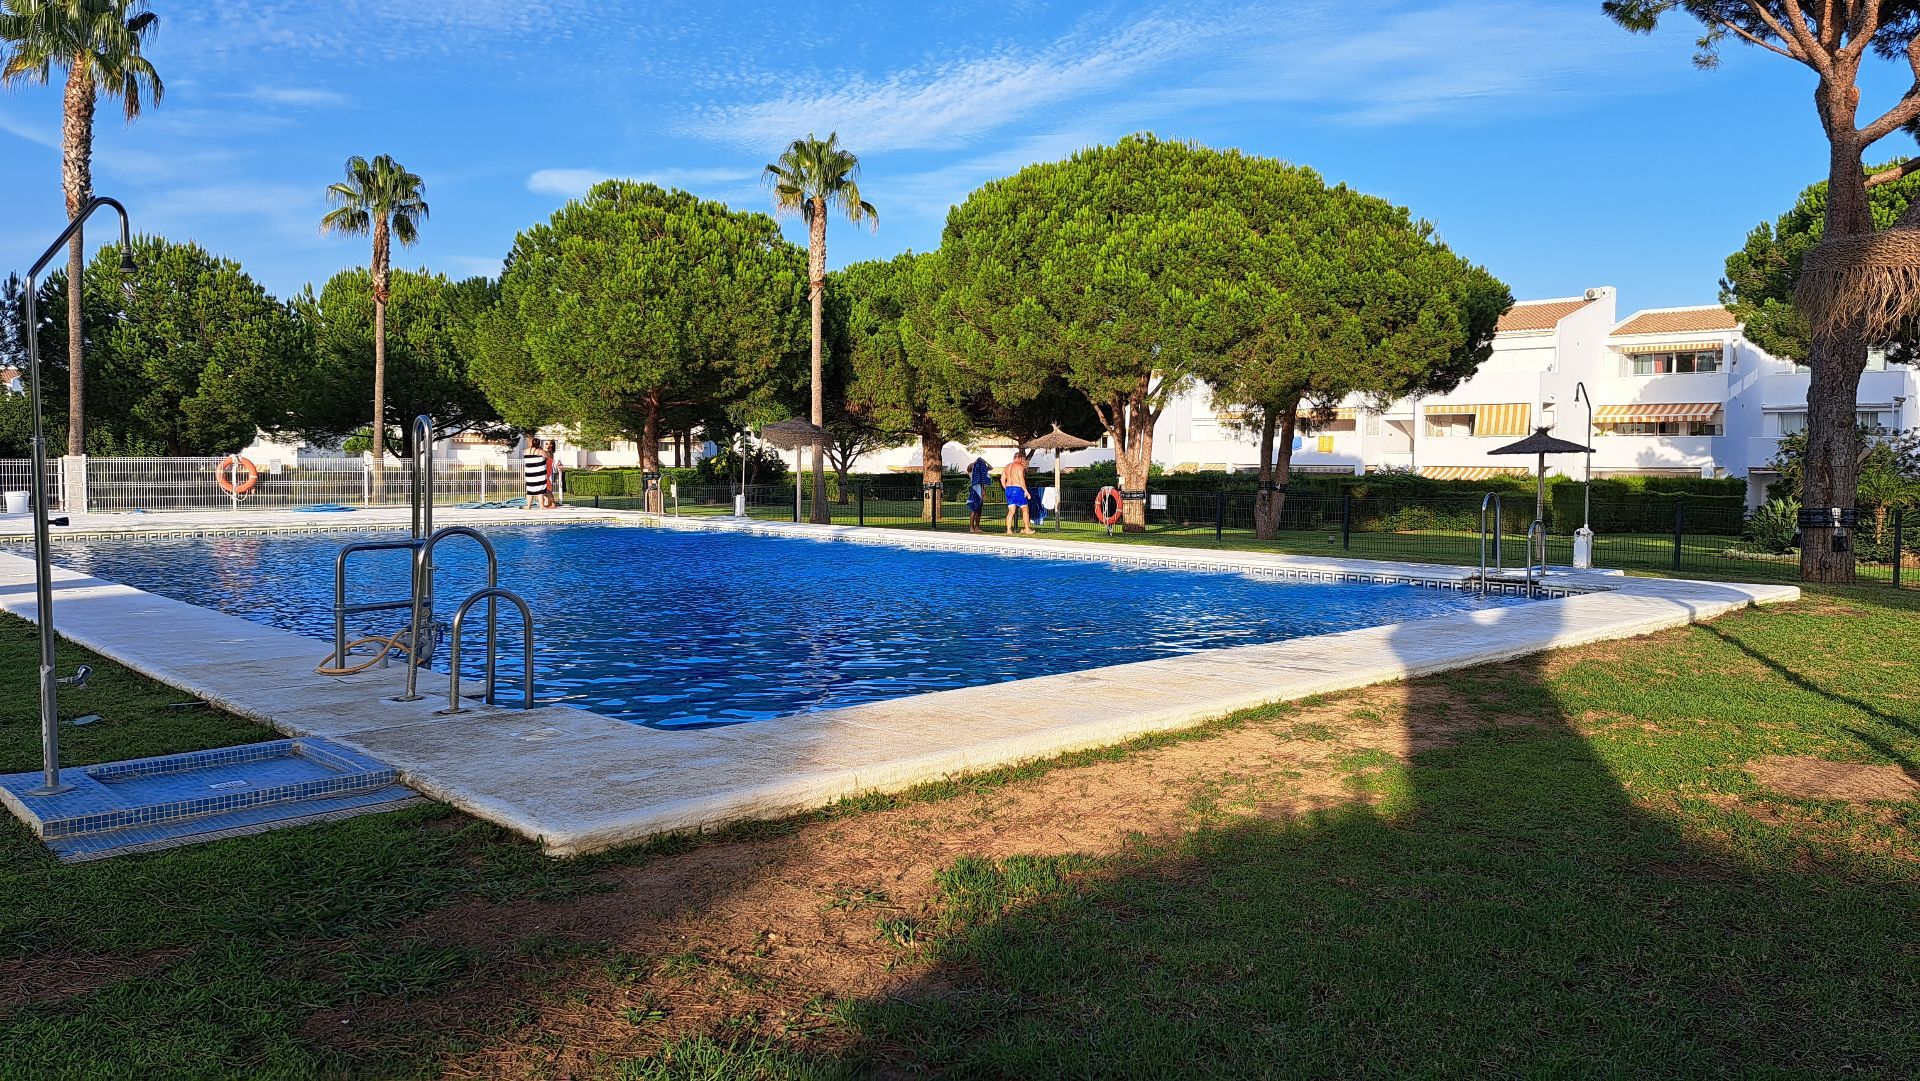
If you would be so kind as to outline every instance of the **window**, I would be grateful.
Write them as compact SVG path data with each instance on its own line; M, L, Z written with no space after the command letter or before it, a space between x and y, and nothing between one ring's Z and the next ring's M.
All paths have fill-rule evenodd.
M1475 433L1475 413L1468 412L1457 414L1427 414L1425 435L1431 438L1460 437L1472 437Z
M1721 351L1717 348L1709 350L1633 354L1629 357L1632 375L1637 376L1708 373L1721 371Z
M1724 434L1724 424L1720 421L1633 421L1599 425L1599 430L1603 435L1680 437L1689 436L1719 436Z
M1806 430L1808 423L1808 414L1804 411L1778 413L1778 434L1783 437L1798 434ZM1871 410L1856 412L1855 421L1857 425L1870 429L1890 429L1897 419L1894 414Z

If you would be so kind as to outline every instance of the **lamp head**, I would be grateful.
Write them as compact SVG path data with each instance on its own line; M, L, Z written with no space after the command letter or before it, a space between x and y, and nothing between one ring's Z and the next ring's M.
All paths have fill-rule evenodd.
M135 284L133 278L136 272L136 267L131 249L123 246L121 250L121 257L119 267L122 294L129 300L133 299L135 292Z

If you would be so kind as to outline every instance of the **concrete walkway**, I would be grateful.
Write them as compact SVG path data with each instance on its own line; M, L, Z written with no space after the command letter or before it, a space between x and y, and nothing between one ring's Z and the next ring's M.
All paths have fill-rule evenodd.
M1185 726L1250 707L1681 625L1755 604L1796 599L1797 588L1583 575L1556 579L1556 586L1595 592L1362 630L927 694L753 724L677 733L648 729L565 706L523 711L487 708L447 718L444 677L428 677L425 702L398 703L400 668L335 678L311 673L329 649L326 643L69 571L56 571L57 625L64 636L162 681L293 735L319 735L362 751L400 770L409 786L540 842L553 855L581 854L663 833L808 810L864 791L885 790ZM1472 573L1462 568L1247 553L1229 553L805 525L668 520L684 528L726 528L872 543L1031 553L1174 566L1233 567L1280 575L1458 583ZM0 609L34 618L32 562L0 554ZM8 673L14 693L32 693L32 673ZM557 518L505 511L513 523ZM821 544L820 559L833 559L834 545ZM448 513L438 523L470 522Z

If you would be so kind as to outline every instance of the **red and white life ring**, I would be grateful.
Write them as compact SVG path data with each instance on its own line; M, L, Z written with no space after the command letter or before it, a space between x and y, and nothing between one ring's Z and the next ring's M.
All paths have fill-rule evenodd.
M1104 525L1111 525L1119 521L1122 515L1123 500L1120 492L1112 486L1102 488L1096 496L1093 505L1093 513L1096 521Z
M221 490L231 495L246 495L258 485L259 473L257 466L246 458L236 455L227 455L216 467L216 483Z

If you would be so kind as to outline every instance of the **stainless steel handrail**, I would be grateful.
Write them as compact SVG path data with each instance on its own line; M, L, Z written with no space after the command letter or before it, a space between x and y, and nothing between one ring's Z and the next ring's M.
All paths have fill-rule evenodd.
M479 544L486 558L486 589L479 591L483 594L498 588L498 563L495 548L484 535L471 527L456 525L442 528L420 542L414 558L414 589L409 642L416 645L423 641L423 632L431 622L433 609L433 553L440 542L451 537L466 537ZM491 687L497 644L497 611L490 601L488 619L487 671ZM417 666L410 664L407 670L405 692L392 700L403 702L419 701L422 696L417 693ZM416 657L423 663L426 657Z
M333 663L336 668L345 667L347 646L346 616L350 615L379 611L413 609L416 603L412 595L403 600L348 605L346 600L347 562L349 555L358 552L390 550L417 550L420 544L417 539L394 541L367 541L351 542L342 546L336 558L334 621L334 648Z
M1539 557L1539 573L1542 580L1546 574L1546 523L1537 519L1528 526L1527 543L1528 548L1526 574L1526 588L1528 598L1536 595L1534 538L1537 532L1540 538Z
M1494 569L1503 569L1501 553L1502 513L1501 499L1498 493L1489 492L1483 498L1480 510L1480 544L1479 575L1481 593L1486 592L1488 585L1487 543L1488 533L1488 509L1490 503L1493 511Z
M411 496L412 516L412 532L415 539L423 539L433 534L433 485L432 448L435 436L432 418L424 414L416 417L412 426L413 450L410 463L412 486Z
M490 612L496 599L506 599L518 608L522 619L523 643L523 709L535 708L534 675L534 633L531 609L525 600L511 591L494 587L472 593L458 608L452 620L450 636L449 706L437 712L446 716L469 711L461 703L461 645L464 619L473 606L482 599L488 600ZM490 630L484 699L490 704L494 704L496 673L493 662L494 647Z

